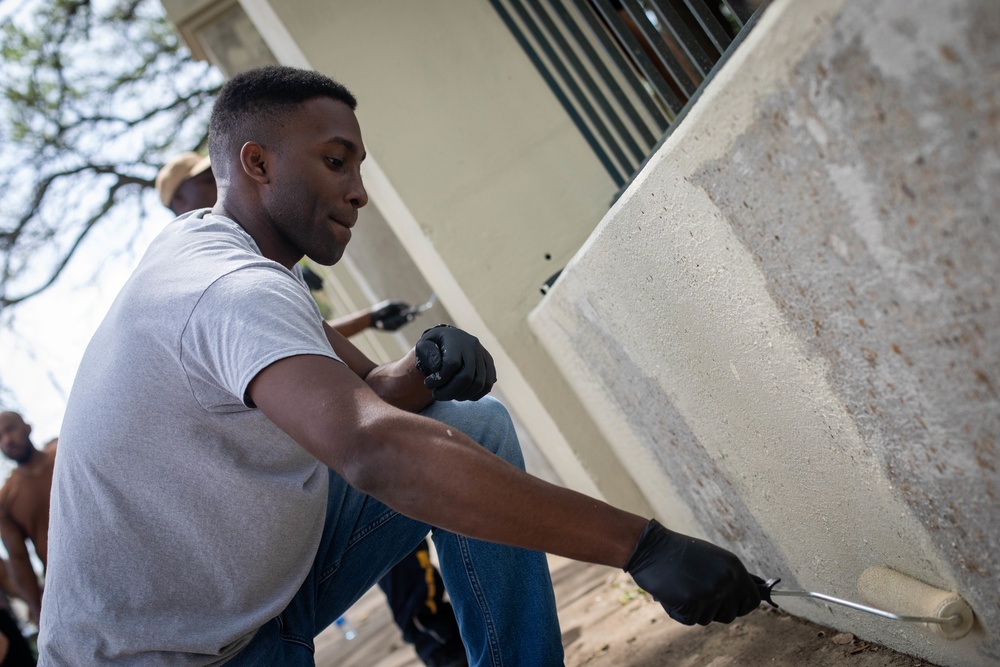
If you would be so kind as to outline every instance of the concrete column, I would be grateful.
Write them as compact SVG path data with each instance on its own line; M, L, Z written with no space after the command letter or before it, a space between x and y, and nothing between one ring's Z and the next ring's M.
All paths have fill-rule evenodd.
M803 600L786 606L798 614L946 665L1000 665L1000 592L995 557L1000 550L1000 512L996 444L1000 426L1000 236L996 211L1000 209L1000 4L990 0L798 0L775 2L690 113L570 264L553 291L531 316L531 324L661 517L734 548L763 576L782 576L786 585L857 599L857 577L870 565L885 565L937 587L957 591L974 607L979 624L965 639L949 642L919 628Z

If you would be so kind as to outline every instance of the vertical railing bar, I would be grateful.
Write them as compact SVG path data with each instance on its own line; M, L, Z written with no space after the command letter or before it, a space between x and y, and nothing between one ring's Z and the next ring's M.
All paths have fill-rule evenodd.
M721 55L729 45L732 39L729 34L721 24L703 0L684 0L684 2L690 10L694 17L710 39Z
M618 81L611 73L586 37L561 0L549 0L549 4L568 32L598 73L644 142L648 145L655 141L655 137L639 114L632 102L628 98ZM645 155L644 150L640 159Z
M490 0L491 4L513 36L569 116L597 157L600 162L617 186L621 187L625 181L621 172L614 164L605 150L546 67L517 24L503 6L501 0Z
M703 49L695 34L681 15L670 3L659 0L651 0L650 4L659 17L663 25L675 38L692 64L698 70L698 76L703 79L716 60Z
M526 8L521 3L511 0L511 4L523 22L527 26L535 41L540 47L572 96L605 144L612 156L616 158L619 166L629 170L632 164L591 105L549 43L541 33L537 24L533 21Z
M726 6L739 25L739 28L742 29L748 21L749 17L743 16L734 8L733 4L728 0L721 0L722 4Z
M591 0L631 56L644 76L674 115L683 108L683 104L656 68L652 61L646 54L635 38L607 0Z
M671 135L682 123L690 111L697 103L708 84L724 66L753 29L763 13L764 5L761 5L748 19L729 47L716 63L703 83L674 120L668 129L649 153L643 163L627 178L628 182L617 191L612 199L612 203L622 195L655 155L669 139Z
M600 24L594 13L594 7L586 0L572 0L577 8L578 12L583 16L593 35L600 43L604 51L617 67L624 78L652 117L658 131L662 133L670 123L668 119L634 72L633 67L622 55L618 47L609 36L606 27Z
M643 9L636 0L620 0L622 6L632 19L647 41L653 46L658 58L688 98L698 88L684 70L680 63L672 53L661 35L651 24Z
M645 153L635 140L594 80L590 73L583 64L546 11L541 6L538 0L526 0L541 23L543 28L548 31L556 45L563 53L565 62L576 71L580 82L590 92L591 96L605 116L611 129L615 130L621 139L621 143L631 152L636 161L640 161L644 158Z

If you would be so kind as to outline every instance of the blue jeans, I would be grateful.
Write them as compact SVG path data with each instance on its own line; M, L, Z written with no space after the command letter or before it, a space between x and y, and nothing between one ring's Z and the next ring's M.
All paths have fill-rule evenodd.
M336 620L398 561L411 552L431 528L426 524L410 519L350 487L340 476L330 472L327 519L311 573L286 609L260 629L250 644L227 664L233 667L314 666L314 637ZM433 535L446 587L454 607L470 665L511 667L563 665L563 653L555 602L546 559L542 553L480 541L435 529ZM492 452L523 469L523 461L515 431L504 406L488 396L477 402L442 402L433 404L422 413L462 431Z

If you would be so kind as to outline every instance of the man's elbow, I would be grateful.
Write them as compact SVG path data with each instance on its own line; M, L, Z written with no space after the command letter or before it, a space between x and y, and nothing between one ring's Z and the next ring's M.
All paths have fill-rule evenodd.
M380 498L387 487L392 486L393 460L392 436L378 435L386 431L369 424L359 424L349 441L340 448L339 464L333 469L353 488L367 495Z
M336 436L327 440L327 444L314 454L355 489L367 493L367 488L372 484L375 473L374 469L372 445L365 433L365 429L356 425L348 430L339 429Z
M339 473L351 487L367 495L371 495L371 489L378 486L378 481L372 466L368 465L363 461L352 458L343 465Z
M6 566L10 575L16 575L26 566L30 567L30 558L25 547L21 544L12 544L4 542L4 545L8 553L8 562Z

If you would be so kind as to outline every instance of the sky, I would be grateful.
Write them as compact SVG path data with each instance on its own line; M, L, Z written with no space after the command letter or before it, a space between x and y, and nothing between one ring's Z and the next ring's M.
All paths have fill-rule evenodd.
M15 311L12 326L0 328L0 359L2 363L2 380L9 392L0 401L0 409L20 412L32 429L31 440L38 449L58 434L76 371L88 343L122 287L151 241L175 216L160 204L155 192L147 190L149 216L136 235L122 233L123 227L134 231L135 221L121 220L112 214L92 232L51 288L18 306ZM0 456L0 481L5 480L14 465L8 458ZM6 550L0 544L0 557L6 557ZM41 571L41 564L35 559L36 570Z
M131 201L117 206L91 231L53 287L13 308L13 321L8 325L6 311L0 326L0 388L0 409L17 410L33 428L32 439L37 448L58 434L75 373L90 338L151 240L173 217L150 188L142 195L147 215L141 227L130 217L139 209ZM205 131L206 113L195 113L178 126L176 117L164 114L124 132L116 123L93 130L78 142L70 138L71 145L97 164L131 164L137 161L137 150L146 145L145 137L169 130L177 147L190 146ZM83 82L93 79L103 85L103 76L117 76L135 66L145 52L137 48L131 58L120 58L112 68L102 59L121 42L107 41L108 27L98 22L89 35L101 45L95 49L90 41L71 41L66 52L72 59L70 75ZM177 84L167 94L195 88L188 79L197 76L198 86L212 83L206 77L221 80L221 74L203 64L190 64L177 73L161 74L162 64L154 68L156 85L153 90L120 88L122 99L100 100L113 105L119 117L142 117L152 106L149 95L160 96L163 82ZM75 231L86 216L102 204L108 182L90 178L55 194L63 196L63 211L57 203L48 207L40 221L52 225L61 215L66 226ZM0 2L0 21L16 14L23 29L31 33L36 10L44 1ZM32 287L32 261L43 268L57 256L45 257L44 247L33 254L24 273L30 278L24 284ZM77 107L69 105L65 114L90 112L95 100L86 97ZM162 6L156 1L144 3L143 13L162 13ZM24 146L4 144L24 160ZM93 3L99 14L109 9L109 1ZM6 476L6 459L0 456L0 481ZM133 30L142 36L146 24L138 21ZM59 166L59 161L45 162L47 169ZM4 193L13 200L26 193ZM6 114L9 110L0 103L0 112Z
M17 307L12 326L0 329L0 357L3 361L3 382L10 392L2 402L2 408L19 411L33 428L32 441L38 447L58 435L68 396L80 360L89 341L117 294L153 238L174 216L160 204L154 192L148 191L150 216L136 237L130 235L136 223L117 219L113 216L98 225L51 288ZM0 479L6 477L7 465L0 472ZM131 231L122 234L123 227Z

